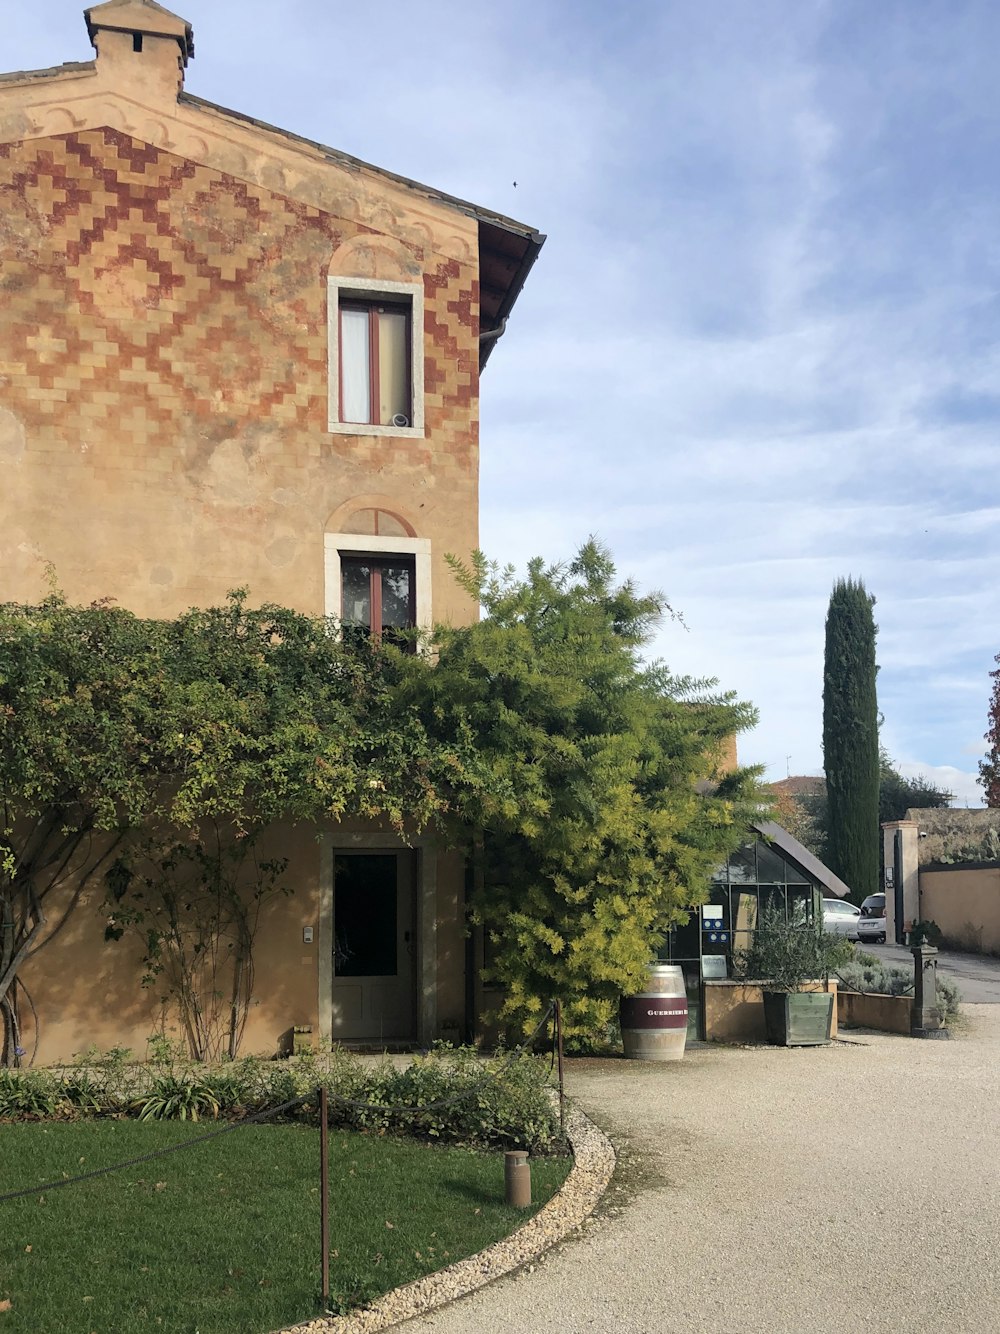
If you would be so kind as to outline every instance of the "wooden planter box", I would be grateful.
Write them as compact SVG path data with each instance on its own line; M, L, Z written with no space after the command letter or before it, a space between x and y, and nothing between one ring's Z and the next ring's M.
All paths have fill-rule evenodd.
M763 997L765 1028L768 1042L782 1046L803 1046L826 1045L830 1044L835 996L821 992L771 992L764 990Z

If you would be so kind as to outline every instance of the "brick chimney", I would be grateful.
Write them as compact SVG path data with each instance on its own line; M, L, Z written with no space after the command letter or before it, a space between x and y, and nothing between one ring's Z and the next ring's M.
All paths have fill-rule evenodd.
M183 85L184 69L194 54L192 25L152 0L108 0L84 11L89 37L97 53L97 67L99 75L112 77L116 82L137 80L147 92L157 90L175 98Z

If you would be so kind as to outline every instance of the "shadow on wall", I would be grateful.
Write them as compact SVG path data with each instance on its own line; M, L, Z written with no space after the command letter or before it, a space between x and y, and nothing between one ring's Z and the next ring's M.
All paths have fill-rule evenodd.
M130 1047L137 1060L146 1058L148 1038L159 1033L183 1041L179 1012L161 979L155 978L144 988L141 942L127 933L120 941L105 941L107 912L101 908L103 890L95 888L75 909L59 935L44 945L22 973L38 1014L38 1050L35 1064L65 1063L92 1045L104 1050L117 1046ZM315 954L303 957L296 894L264 906L255 951L255 988L240 1054L276 1055L281 1033L296 1024L315 1024ZM22 1004L23 1045L30 1054L35 1037L27 1007ZM309 912L310 894L304 891L302 911ZM50 919L59 919L54 907Z
M966 921L962 927L957 940L952 943L954 948L968 952L977 953L983 953L983 926L977 926L970 921Z

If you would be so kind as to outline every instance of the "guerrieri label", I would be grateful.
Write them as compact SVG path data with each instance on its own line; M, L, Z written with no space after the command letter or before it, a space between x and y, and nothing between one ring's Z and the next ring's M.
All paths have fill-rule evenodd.
M688 1006L685 998L664 997L654 999L647 997L629 997L622 999L620 1009L620 1020L622 1028L635 1029L686 1029L688 1018Z

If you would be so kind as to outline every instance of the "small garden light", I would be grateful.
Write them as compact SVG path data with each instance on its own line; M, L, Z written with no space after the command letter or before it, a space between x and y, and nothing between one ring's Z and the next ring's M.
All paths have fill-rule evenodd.
M531 1174L527 1151L508 1151L505 1155L505 1202L509 1207L524 1208L531 1206Z

